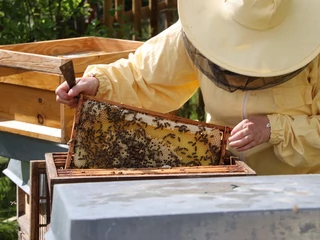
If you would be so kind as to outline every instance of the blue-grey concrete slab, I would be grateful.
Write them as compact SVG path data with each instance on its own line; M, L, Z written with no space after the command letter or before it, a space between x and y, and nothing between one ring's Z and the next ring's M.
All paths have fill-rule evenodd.
M10 160L8 167L3 172L6 176L10 178L13 182L27 193L29 194L30 188L29 184L30 172L30 160L45 160L45 153L50 152L68 152L68 146L64 144L49 141L33 138L11 133L0 131L0 156L8 157Z
M155 180L112 182L63 184L55 185L50 229L46 235L46 240L86 240L90 239L101 240L197 240L246 240L275 240L279 239L294 240L315 240L320 239L320 175L288 175L286 176L266 176L244 177Z
M48 152L67 152L68 146L64 144L49 141L33 138L11 133L0 131L0 156L16 159L29 162L31 160L44 160L44 154Z

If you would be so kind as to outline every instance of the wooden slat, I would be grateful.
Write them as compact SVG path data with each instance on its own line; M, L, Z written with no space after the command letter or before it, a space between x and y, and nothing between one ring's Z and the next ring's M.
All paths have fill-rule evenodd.
M0 131L7 132L20 135L31 137L33 138L46 140L56 142L61 142L61 132L60 128L55 128L37 125L18 121L12 120L4 120L0 118Z
M121 27L124 23L124 19L125 17L124 13L125 13L124 9L125 5L125 1L123 0L115 0L115 7L117 10L115 16L116 21L120 24ZM120 38L122 38L124 34L120 28L117 33L117 37ZM120 11L119 8L121 5L122 7L122 8Z
M91 176L75 175L59 174L58 178L51 179L52 189L54 184L71 183L91 182L114 181L121 181L140 180L144 180L167 179L191 178L225 177L242 176L255 176L247 172L238 172L234 171L236 172L231 172L227 173L223 172L212 173L208 173L178 174L160 174L130 175L93 175Z
M85 177L100 176L108 176L119 177L127 175L167 175L171 175L204 174L208 174L235 173L256 174L246 164L240 161L235 161L235 165L226 165L204 166L184 167L162 168L143 168L105 169L88 169L70 168L66 169L63 167L65 162L67 158L67 153L54 153L50 154L46 154L47 163L47 168L51 169L52 174L48 174L53 178L58 176L61 177L65 177L67 176L72 177L81 176Z
M113 19L114 17L109 14L109 10L111 9L113 5L113 1L111 0L104 0L103 3L103 21L105 25L108 29L112 29L113 27Z
M75 114L75 109L71 109L67 106L63 104L60 104L60 111L61 137L61 141L62 143L66 143L71 139L71 135L72 131L74 118Z
M174 8L175 10L176 8L177 3L176 0L165 0L166 6L166 10L165 8L166 13L165 24L164 28L167 28L172 25L174 20L173 16L174 12Z
M9 67L0 67L0 89L4 83L22 86L35 88L44 90L53 91L58 87L61 81L62 77L61 75L56 74L52 74L34 71L32 71L21 69Z
M1 84L0 91L1 100L0 105L0 118L8 120L13 120L56 128L60 128L60 109L58 104L55 99L55 93L51 91L46 91L39 89L32 88L28 88L20 86L8 84Z
M160 175L169 174L167 175L174 174L197 174L210 173L214 174L218 173L241 172L243 172L243 168L236 165L234 166L213 166L207 167L209 166L193 167L176 167L169 169L158 168L124 169L57 169L58 176L97 176L106 175L110 176L129 175Z
M243 168L249 175L256 175L256 172L252 169L246 164L242 161L236 161L236 164L240 166L239 167Z
M46 171L48 186L49 193L50 197L50 201L52 201L53 191L53 187L52 180L58 177L57 173L53 155L59 155L59 153L47 153L45 154L46 166ZM63 155L66 159L66 154L64 154Z
M24 69L35 71L58 74L61 75L60 66L70 60L74 60L75 70L78 76L82 74L88 65L96 63L110 63L120 58L127 57L129 53L134 51L137 47L141 45L139 42L120 40L116 39L92 37L88 37L84 38L72 38L64 41L58 40L47 41L36 43L9 45L5 48L4 47L0 48L0 66ZM33 51L29 49L38 49Z
M25 214L26 212L25 196L26 194L22 189L17 186L16 187L16 197L17 201L16 199L17 205L16 209L17 211L17 217L19 217Z
M154 35L158 34L158 20L159 16L158 11L158 0L149 0L150 16L150 27L151 37L156 36Z
M20 236L19 240L22 239L22 240L26 239L31 240L30 235L30 216L29 216L25 214L19 217L18 216L17 222L19 226L20 230L21 237L20 235L19 238Z
M102 50L107 54L119 53L124 52L131 52L135 51L137 47L141 46L143 43L143 42L131 40L113 39L100 38L96 38L96 44L98 48L102 51Z
M43 160L39 160L37 161L30 161L30 186L31 191L30 193L31 203L31 207L30 228L30 239L39 239L39 208L40 200L39 202L40 192L40 173L46 168L45 165L45 161Z
M142 34L141 21L141 11L142 1L140 0L133 0L132 7L133 21L133 25L134 31L138 33L139 35L140 38ZM133 35L133 39L136 40L137 38L137 36L135 35Z
M17 68L33 70L52 73L59 73L60 71L59 66L60 66L64 63L63 59L58 58L50 56L40 55L29 53L12 51L8 50L1 50L0 53L0 66L12 67L13 66Z
M72 132L70 138L72 140L76 138L76 126L77 126L79 122L79 118L81 110L81 107L79 107L80 106L82 106L84 101L84 95L82 94L80 94L80 97L78 103L78 107L77 106L76 111L73 124ZM74 141L70 141L72 142L69 145L69 149L64 168L66 169L70 167L72 156L73 154L71 150L70 152L70 149L74 149Z
M79 37L77 38L72 38L53 40L42 41L29 43L25 43L5 45L0 46L0 50L8 50L20 52L37 54L51 56L58 56L62 54L66 54L70 53L79 52L79 46L81 46L81 51L85 52L93 50L100 50L96 48L95 41L96 37Z

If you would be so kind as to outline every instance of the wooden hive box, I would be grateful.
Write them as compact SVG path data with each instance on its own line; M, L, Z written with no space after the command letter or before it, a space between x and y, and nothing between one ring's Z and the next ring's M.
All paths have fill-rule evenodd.
M130 169L132 168L124 169L85 169L73 168L65 169L65 166L67 159L68 152L59 152L55 153L45 153L46 167L46 171L49 194L49 201L52 201L54 185L58 184L73 183L95 182L110 181L122 181L139 180L162 179L187 178L222 177L245 176L256 176L256 174L250 167L240 160L237 160L231 165L202 166L192 167L175 167L168 169L158 168Z
M55 99L55 90L64 80L59 67L68 61L73 60L76 76L81 77L87 66L91 64L104 63L109 63L121 58L127 58L129 53L134 52L143 42L95 37L83 37L81 38L75 38L8 45L0 45L0 131L4 131L50 141L66 143L70 138L74 114L74 110L71 110L66 106L58 104Z

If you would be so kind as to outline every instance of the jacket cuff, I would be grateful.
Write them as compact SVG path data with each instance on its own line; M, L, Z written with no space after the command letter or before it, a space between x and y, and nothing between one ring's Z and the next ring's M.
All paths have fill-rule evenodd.
M97 92L96 91L96 96L99 98L106 98L106 95L108 95L109 92L110 94L110 82L108 77L103 74L97 74L96 73L95 78L97 78L99 82L99 86ZM107 99L109 97L111 96L107 96Z
M99 71L95 68L94 68L87 71L84 74L85 77L95 77L98 81L99 85L98 86L97 92L95 94L96 97L104 99L106 96L110 91L110 82L108 77L103 73ZM107 97L111 97L109 96L107 96Z
M271 115L267 115L270 125L271 128L270 129L271 133L270 138L268 142L273 145L276 145L283 141L284 135L284 129L281 122L281 115L279 114L275 114Z

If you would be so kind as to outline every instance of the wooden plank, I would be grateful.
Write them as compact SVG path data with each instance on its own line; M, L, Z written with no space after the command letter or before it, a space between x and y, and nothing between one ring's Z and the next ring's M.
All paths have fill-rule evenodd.
M44 90L53 91L58 87L61 81L62 77L61 75L56 74L52 74L34 71L25 70L16 68L8 67L0 67L0 88L2 88L2 83L4 83L22 86L35 88Z
M50 205L50 213L51 211L51 205L53 197L53 185L54 185L52 181L58 177L57 173L56 168L53 157L54 153L47 153L45 154L46 166L46 172L48 188ZM55 155L59 155L57 152ZM64 154L62 155L66 156L66 154Z
M20 229L20 235L21 233L20 239L24 240L25 239L31 240L30 235L30 216L29 216L25 214L19 217L18 216L17 222Z
M30 239L39 239L39 233L38 229L36 229L39 225L39 202L40 186L39 169L37 163L37 161L30 161L30 187L31 207L30 228Z
M12 120L46 126L56 128L60 128L60 110L59 105L56 101L56 97L54 92L48 91L32 88L28 88L20 86L8 84L2 84L0 90L1 101L0 104L0 118L8 120Z
M139 45L139 43L132 41L93 37L91 38L76 38L65 40L65 42L56 40L49 41L45 41L45 43L33 43L22 45L16 45L12 46L8 45L6 49L4 48L0 49L0 66L10 67L30 70L57 74L61 75L60 66L70 60L74 60L75 72L79 74L82 74L88 65L95 63L104 63L114 61L123 57L127 57L128 53L133 52ZM31 53L30 49L39 49ZM49 43L52 46L48 47ZM81 64L78 67L77 63Z
M142 1L140 0L133 0L132 5L133 23L133 25L134 31L138 33L138 34L140 38L142 34L141 21L141 11ZM137 39L137 35L133 35L133 39L135 40Z
M43 240L45 239L45 235L47 231L47 227L49 222L50 222L50 218L47 218L47 206L51 205L50 204L46 202L39 204L39 223L38 228L39 236L39 240Z
M256 172L252 169L246 164L242 161L236 161L236 165L237 164L241 167L245 169L245 172L250 175L256 175Z
M57 155L59 155L59 153L49 153L45 153L46 166L46 170L48 181L49 183L49 180L58 176L57 173L56 168L53 157L54 154ZM63 156L66 156L66 153L62 153ZM49 189L50 191L50 188Z
M103 20L104 24L107 28L111 30L113 27L113 15L112 17L109 13L109 11L113 6L112 0L104 0L103 3Z
M125 10L124 12L125 3L124 0L115 0L115 9L117 9L115 16L116 21L120 24L121 27L124 24L125 15L124 14ZM117 37L119 38L123 38L124 33L122 32L121 28L117 31ZM121 8L122 6L121 10L119 9L121 5Z
M158 20L159 16L158 11L158 0L150 0L149 2L150 14L149 19L150 17L150 27L151 37L152 37L158 34Z
M16 201L17 205L16 209L17 211L17 217L19 217L25 214L26 214L26 209L25 196L26 194L22 189L17 186L16 187Z
M63 176L69 176L73 177L78 176L111 176L118 177L124 175L171 175L176 174L180 175L201 174L207 174L205 173L211 174L224 173L241 172L245 172L245 168L241 167L237 164L238 165L224 165L210 166L188 167L174 167L169 169L161 168L139 168L131 169L127 168L121 169L57 169L58 176L62 177Z
M46 177L45 182L46 186L45 187L46 193L45 191L46 201L46 207L45 212L46 210L46 216L47 230L49 229L51 220L51 203L50 192L50 188L48 182L47 173L46 168L44 169L45 175L45 179ZM47 165L47 162L46 163Z
M177 174L155 175L121 175L117 176L105 175L81 176L81 175L74 176L62 175L56 178L51 179L52 189L55 184L75 183L90 182L113 181L120 181L143 180L169 179L192 178L204 178L223 177L246 176L255 176L244 172L234 172L230 173L220 172L215 173L211 173L191 174Z
M0 118L0 131L26 136L38 139L41 139L56 142L61 142L61 129L59 128L54 128L43 126L12 120L4 120Z
M165 26L164 25L165 29L172 25L174 20L173 16L174 12L175 9L176 11L176 7L177 3L176 0L165 0L166 6L166 10L165 8L166 13L165 24L164 22Z
M30 239L40 239L39 236L39 232L40 228L39 224L40 216L40 175L45 173L46 165L46 161L44 160L33 160L31 161L30 162L30 200L31 198L30 204L31 208L30 221Z
M102 51L103 50L106 54L110 54L122 52L131 52L135 51L136 48L140 46L143 42L131 40L114 39L96 38L96 44L98 48Z
M60 66L64 63L62 59L50 56L32 54L32 53L19 52L7 50L1 50L0 53L0 65L2 66L11 67L13 66L18 68L25 69L40 71L52 73L59 73L60 71L59 66Z
M75 114L75 109L71 109L67 106L63 104L60 104L60 113L61 119L60 117L61 131L61 141L62 143L66 143L70 140L72 131L74 118Z
M79 46L81 46L81 51L86 52L86 51L97 50L95 43L96 37L80 37L76 38L72 38L53 40L41 41L29 43L25 43L5 45L0 46L0 50L8 50L20 52L37 54L51 56L58 56L62 54L66 54L70 53L79 52Z

